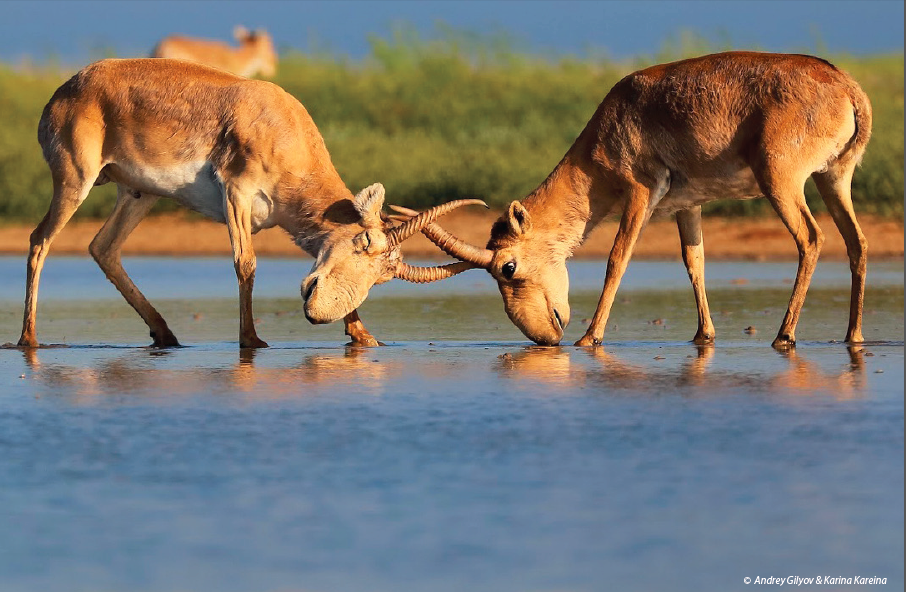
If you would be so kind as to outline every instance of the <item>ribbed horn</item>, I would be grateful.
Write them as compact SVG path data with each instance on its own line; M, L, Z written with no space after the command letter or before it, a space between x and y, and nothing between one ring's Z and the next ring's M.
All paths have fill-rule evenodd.
M397 227L391 229L387 231L389 248L395 247L427 225L431 223L439 217L459 207L467 205L481 205L488 209L487 204L481 200L475 199L464 199L460 200L455 200L429 209Z
M479 267L486 269L490 266L494 252L488 249L476 247L459 239L444 229L438 224L432 222L422 228L421 232L444 252L453 257L473 264ZM419 212L400 206L390 205L389 207L395 211L408 216L417 216ZM392 220L398 217L391 216Z
M469 269L475 268L475 265L467 262L459 262L438 266L426 267L413 266L400 261L396 272L395 277L414 283L428 283L448 278L463 272Z

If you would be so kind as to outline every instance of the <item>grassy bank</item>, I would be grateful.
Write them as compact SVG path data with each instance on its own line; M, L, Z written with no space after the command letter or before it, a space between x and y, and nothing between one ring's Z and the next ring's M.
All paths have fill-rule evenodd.
M420 207L459 197L479 197L498 207L528 193L542 181L562 157L612 85L629 72L650 64L724 48L674 46L654 55L618 62L603 56L549 57L519 53L502 37L479 38L456 32L430 42L400 31L393 39L373 39L371 55L358 62L328 54L283 51L276 82L302 101L320 128L340 174L353 191L379 180L385 185L391 202ZM36 141L36 129L41 110L57 86L72 74L46 66L25 72L0 64L0 221L36 221L44 214L51 192L50 177ZM894 217L903 216L903 113L904 59L902 54L862 57L822 55L857 78L871 99L874 110L874 132L863 166L854 179L853 194L858 211ZM115 197L112 186L95 189L78 214L82 217L106 216ZM764 202L727 202L712 204L711 213L742 215L766 211ZM810 182L807 196L817 212L824 208Z

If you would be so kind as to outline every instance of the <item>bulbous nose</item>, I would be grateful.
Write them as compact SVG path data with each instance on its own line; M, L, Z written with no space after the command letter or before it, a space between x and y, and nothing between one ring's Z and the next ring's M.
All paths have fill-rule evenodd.
M306 279L303 283L301 289L302 296L304 301L308 301L317 286L318 278L315 276Z
M558 319L552 314L548 319L528 325L517 325L527 337L539 345L550 346L558 345L563 336L563 327Z

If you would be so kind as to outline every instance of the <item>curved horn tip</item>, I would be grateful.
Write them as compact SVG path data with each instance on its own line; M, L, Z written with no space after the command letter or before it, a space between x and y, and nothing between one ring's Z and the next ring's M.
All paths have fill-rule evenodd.
M393 204L388 204L388 207L394 211L411 216L419 215L419 212L410 208ZM479 199L464 199L462 205L480 205L490 210L490 206L483 200Z
M391 204L387 206L392 210L399 213L410 217L418 215L419 212L406 207Z
M490 209L490 206L483 200L475 198L467 198L469 199L455 200L461 202L461 205L479 205L483 206L487 209Z
M401 225L391 229L389 237L389 246L394 247L414 234L420 231L439 217L448 213L453 210L466 205L479 204L486 205L482 200L474 199L461 199L440 204L420 213Z

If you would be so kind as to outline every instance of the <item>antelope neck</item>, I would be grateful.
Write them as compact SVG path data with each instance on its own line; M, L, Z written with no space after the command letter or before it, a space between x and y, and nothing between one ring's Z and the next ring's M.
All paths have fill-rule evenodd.
M552 251L559 252L566 258L581 244L590 228L590 223L600 218L593 210L593 204L589 197L590 178L578 167L571 164L567 155L542 184L521 202L529 213L532 223L532 231L536 240L549 246Z
M353 204L353 195L340 179L331 182L325 181L303 184L291 188L287 193L293 197L285 200L282 206L284 213L279 219L279 225L291 235L298 246L313 256L317 256L325 239L332 231L341 226L359 221L359 216L355 211Z

